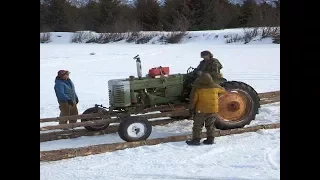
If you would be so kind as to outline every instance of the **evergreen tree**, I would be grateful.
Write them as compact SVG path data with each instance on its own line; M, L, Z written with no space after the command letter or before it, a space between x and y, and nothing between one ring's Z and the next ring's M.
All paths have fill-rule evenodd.
M137 17L138 22L141 24L142 28L142 30L148 31L159 30L163 30L162 25L160 22L160 7L157 1L158 0L137 0L135 4Z

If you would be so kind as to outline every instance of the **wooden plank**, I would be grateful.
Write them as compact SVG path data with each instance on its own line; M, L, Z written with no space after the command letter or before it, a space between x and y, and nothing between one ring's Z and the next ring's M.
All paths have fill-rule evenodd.
M271 103L280 102L280 96L278 97L276 97L265 100L261 100L260 103L260 105L270 104Z
M99 125L105 124L108 123L112 123L119 122L119 119L115 118L116 119L107 119L92 121L81 122L75 123L63 124L50 126L40 127L40 131L44 131L57 129L72 128L84 126Z
M65 120L73 120L80 119L97 118L106 118L110 115L105 115L102 113L94 113L92 114L84 114L73 116L56 117L52 118L40 118L40 123L47 122L57 122L60 120L58 119ZM280 91L273 91L269 92L259 93L259 97L262 98L271 98L276 96L280 96ZM165 111L166 110L170 110L170 109L163 107Z
M44 151L40 151L40 161L54 161L71 158L90 155L99 154L107 152L112 152L118 150L122 150L124 149L147 145L154 145L162 143L182 141L192 138L192 134L188 134L190 135L171 136L164 138L151 139L142 141L134 142L115 143L111 144L102 144L91 146L75 148L64 149L58 150ZM274 123L276 124L259 125L250 127L242 128L227 130L218 130L214 132L216 137L229 135L234 134L238 134L248 132L254 132L261 129L271 129L280 128L280 123ZM206 137L205 131L201 135L202 138Z
M70 116L57 117L51 118L44 118L40 119L40 122L58 122L60 120L73 120L80 119L97 118L105 118L109 116L107 115L102 114L104 113L94 113L90 114L85 114Z
M114 126L109 126L106 130L98 131L89 131L85 129L81 129L71 130L56 132L44 133L40 134L40 142L50 141L54 140L65 139L74 138L82 136L89 136L102 135L106 134L113 133L117 132L118 126L119 125L112 125ZM161 120L151 121L151 122L153 126L156 125L167 124L176 121L180 121L178 120L171 119L167 119L165 120ZM280 97L276 97L266 100L262 100L260 104L262 105L276 102L280 102Z
M278 91L273 91L261 93L258 94L261 99L264 98L270 98L278 96L280 96L280 90Z
M117 118L113 118L115 119L108 119L91 121L74 123L57 125L48 126L40 127L40 131L44 131L57 129L72 128L85 126L96 125L100 125L108 123L112 123L119 122L119 119ZM184 116L188 116L189 115L189 111L187 110L176 110L178 111L167 112L151 114L147 114L139 115L139 117L143 117L149 119L153 118L166 117Z
M75 138L83 136L96 136L101 135L114 133L118 131L118 125L112 125L107 128L107 129L99 131L89 131L85 129L79 129L63 131L56 132L42 133L40 135L40 142L52 141L55 140L64 139L68 139ZM181 120L173 119L166 119L164 120L160 120L150 121L152 125L152 126L161 125L165 125L174 122L179 121Z

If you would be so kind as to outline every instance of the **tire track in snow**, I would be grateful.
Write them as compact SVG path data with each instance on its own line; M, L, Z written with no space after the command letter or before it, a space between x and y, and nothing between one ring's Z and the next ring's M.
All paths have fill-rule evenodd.
M224 147L215 146L215 144L211 145L203 145L203 144L199 146L192 146L184 145L190 152L194 151L194 148L198 148L201 149L204 147L202 146L207 146L206 148L209 150L204 153L198 154L189 154L192 155L196 155L191 158L186 158L185 163L195 163L202 159L206 159L209 156L217 154L220 154L229 150L228 148ZM218 165L216 162L215 165Z
M274 147L269 149L265 155L266 162L270 165L271 168L275 170L279 170L280 166L280 164L276 162L275 158L276 160L278 153L280 156L280 146L278 145Z

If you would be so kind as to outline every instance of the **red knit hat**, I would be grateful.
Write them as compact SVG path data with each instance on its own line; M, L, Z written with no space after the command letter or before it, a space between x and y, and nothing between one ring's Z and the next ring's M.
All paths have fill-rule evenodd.
M58 76L61 77L67 74L69 74L71 73L67 70L59 70L58 72Z

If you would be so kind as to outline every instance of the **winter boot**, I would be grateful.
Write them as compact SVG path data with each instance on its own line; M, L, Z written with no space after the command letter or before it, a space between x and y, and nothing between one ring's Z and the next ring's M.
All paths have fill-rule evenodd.
M190 145L200 145L200 139L194 139L186 141L187 144Z
M214 143L214 137L208 137L207 139L203 141L203 144L210 145Z

